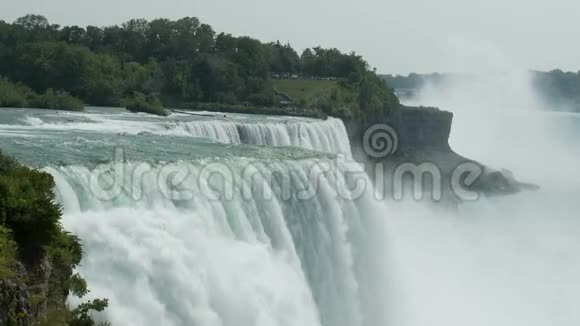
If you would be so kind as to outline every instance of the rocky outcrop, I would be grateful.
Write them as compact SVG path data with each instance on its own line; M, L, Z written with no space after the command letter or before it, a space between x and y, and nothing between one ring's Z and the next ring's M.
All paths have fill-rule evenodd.
M453 113L433 108L404 107L396 111L385 117L377 117L365 120L349 119L344 120L349 136L351 143L355 150L364 149L363 143L365 134L369 129L378 124L386 124L391 127L396 133L396 140L399 149L403 150L422 150L426 149L431 150L450 151L449 140L453 117ZM364 152L356 153L359 159L363 161L369 159Z
M27 326L31 324L30 306L28 292L26 286L18 281L8 280L0 280L0 325L13 326Z
M454 152L449 145L449 139L453 118L452 113L434 108L416 107L404 107L386 117L380 117L364 120L346 120L345 124L351 142L354 159L364 164L372 180L376 180L378 173L390 179L384 185L388 188L383 190L387 196L393 191L394 183L402 175L401 171L417 172L417 176L421 177L430 172L436 177L440 176L442 200L455 202L462 201L461 195L457 195L457 188L487 196L512 194L524 190L537 189L535 185L528 184L517 181L511 172L506 170L496 171L476 161L464 157ZM434 181L432 176L427 176L423 181L423 188L432 191ZM474 179L469 178L476 175Z
M9 279L4 279L0 280L0 326L27 326L32 325L32 318L28 288L21 279L26 278L26 271L23 265L17 264L16 273L17 277Z
M409 149L428 149L446 151L450 151L449 140L452 125L453 115L451 112L443 111L433 108L421 108L405 107L393 114L389 119L389 123L398 133L399 146L402 150Z
M46 315L49 286L49 279L51 275L51 264L46 254L39 262L37 266L30 267L28 272L22 263L18 263L13 278L0 280L0 326L24 326L33 325L32 321L39 320Z

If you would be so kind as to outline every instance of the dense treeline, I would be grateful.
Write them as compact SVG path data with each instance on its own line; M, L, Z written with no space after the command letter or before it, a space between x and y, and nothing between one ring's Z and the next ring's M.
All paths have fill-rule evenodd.
M179 106L185 103L201 103L250 104L260 106L273 106L279 103L270 81L270 76L287 74L304 76L331 77L341 80L341 89L321 100L331 106L338 104L349 106L353 114L371 108L377 111L386 111L398 105L397 99L368 66L362 58L354 53L344 54L335 49L307 48L300 56L289 44L263 43L249 37L235 37L229 34L217 33L211 26L201 23L197 18L187 17L178 20L158 19L153 20L133 19L118 26L98 27L60 26L49 23L44 16L28 15L18 19L12 24L0 21L0 75L14 82L23 83L39 94L49 89L65 91L91 105L118 106L127 98L133 98L138 94L159 97L165 105Z
M437 73L427 74L423 74L411 73L407 76L401 75L382 75L383 80L391 87L398 89L418 89L424 86L429 83L433 83L436 84L443 81L444 78L453 77L458 77L455 75L450 75Z
M548 72L534 72L533 85L542 97L544 101L555 109L580 112L580 72L564 72L561 70L555 70Z
M549 72L531 71L531 78L532 87L543 101L546 106L553 110L563 110L580 112L580 72L565 72L561 70L554 70ZM416 90L421 88L428 84L436 86L446 81L463 81L468 82L472 79L476 79L477 75L472 75L442 74L438 73L428 74L420 74L412 73L406 76L396 75L387 75L381 76L390 88L400 89L404 93L406 89L411 90L408 94L412 94L412 90Z
M5 79L0 78L0 107L6 107L21 108L28 107L54 109L65 109L75 111L81 111L83 108L83 103L78 99L63 91L55 91L50 88L46 90L43 94L38 94L28 87L20 84L11 82Z

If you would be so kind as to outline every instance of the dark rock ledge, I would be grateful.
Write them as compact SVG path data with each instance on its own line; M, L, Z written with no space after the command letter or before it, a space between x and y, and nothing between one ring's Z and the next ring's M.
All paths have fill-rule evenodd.
M471 166L478 166L481 172L474 181L464 184L464 188L484 196L510 195L526 190L536 190L538 186L518 181L510 170L493 170L484 164L464 157L454 152L449 145L449 137L452 125L453 113L433 108L404 107L387 117L365 120L344 120L353 150L354 159L364 164L372 180L376 175L377 163L384 167L383 175L392 177L396 169L403 164L409 163L419 165L424 163L433 164L438 168L441 173L443 192L443 200L462 201L452 190L452 178L457 167L472 164ZM383 157L373 157L368 154L368 139L365 135L369 129L378 124L385 124L392 127L396 135L396 150ZM430 184L431 180L427 178L426 182ZM385 183L389 186L389 180Z

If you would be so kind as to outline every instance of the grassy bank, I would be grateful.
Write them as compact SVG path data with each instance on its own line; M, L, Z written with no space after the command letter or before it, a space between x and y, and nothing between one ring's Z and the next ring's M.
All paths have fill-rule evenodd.
M324 96L330 96L338 87L338 81L322 80L272 80L271 83L274 88L283 93L289 96L298 103L308 103L314 98Z

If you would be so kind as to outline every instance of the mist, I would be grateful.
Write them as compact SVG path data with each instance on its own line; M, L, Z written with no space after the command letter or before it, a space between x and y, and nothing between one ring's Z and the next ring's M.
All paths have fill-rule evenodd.
M580 116L573 114L550 113L532 89L530 74L523 70L447 80L437 85L427 85L405 104L435 106L455 113L450 142L452 149L464 156L475 159L494 168L507 168L520 180L537 184L541 190L499 198L482 198L475 202L461 204L457 214L435 212L411 202L396 205L386 224L387 271L389 283L389 325L406 326L437 325L527 325L579 325L580 313L574 304L580 300L580 223L578 219L580 187L575 169L580 165L579 147L576 142L580 125Z

